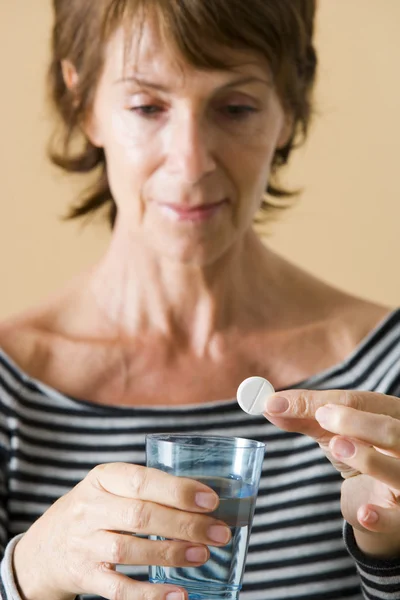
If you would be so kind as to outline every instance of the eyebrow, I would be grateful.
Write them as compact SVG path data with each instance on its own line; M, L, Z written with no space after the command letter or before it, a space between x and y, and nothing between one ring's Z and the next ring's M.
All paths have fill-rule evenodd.
M171 88L165 85L147 80L139 76L128 76L130 77L120 78L113 83L118 84L130 82L135 83L143 87L165 92L171 92ZM260 77L252 76L247 76L233 81L226 84L220 87L219 89L227 89L252 83L260 83L272 88L272 83L268 79L264 79Z

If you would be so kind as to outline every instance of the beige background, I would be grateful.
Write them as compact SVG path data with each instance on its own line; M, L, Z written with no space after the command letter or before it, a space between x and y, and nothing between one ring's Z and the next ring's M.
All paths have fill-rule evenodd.
M400 304L399 244L400 200L398 187L400 130L400 45L398 35L400 19L400 0L320 0L317 41L321 63L318 91L318 115L307 147L297 155L287 173L287 182L306 189L296 209L286 213L279 223L273 225L269 243L285 255L316 274L355 293L393 305ZM45 155L46 143L51 127L44 103L44 75L47 62L51 19L50 0L0 0L0 72L1 76L0 147L1 200L0 227L0 317L21 309L43 298L100 255L108 239L107 229L99 225L83 229L81 225L62 223L59 218L79 188L80 182L67 180L48 165Z

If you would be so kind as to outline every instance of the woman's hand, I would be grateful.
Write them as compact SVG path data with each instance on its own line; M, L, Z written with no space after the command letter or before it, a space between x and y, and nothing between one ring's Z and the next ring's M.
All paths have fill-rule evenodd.
M366 553L379 557L400 557L400 399L378 393L340 390L324 391L290 390L271 396L266 402L265 417L281 429L303 433L312 437L317 441L332 463L341 473L345 480L342 487L342 512L344 517L353 527L358 546Z
M231 537L229 528L223 523L207 515L219 505L218 495L202 483L185 478L175 477L157 470L128 464L117 463L101 465L92 470L85 479L48 509L30 528L16 546L14 558L15 572L22 596L27 600L69 600L82 593L96 594L111 600L165 600L172 593L171 600L182 600L188 596L175 586L135 582L114 570L117 564L140 565L199 566L209 559L208 545L224 546ZM143 535L158 535L175 541L152 541L135 537L135 533Z

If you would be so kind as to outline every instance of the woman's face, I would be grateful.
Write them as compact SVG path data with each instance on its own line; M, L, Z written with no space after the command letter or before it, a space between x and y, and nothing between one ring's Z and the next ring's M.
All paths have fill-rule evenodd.
M239 241L251 226L267 184L271 164L276 148L287 141L291 129L271 82L267 64L255 54L230 51L228 55L236 66L230 70L206 71L191 67L164 45L153 24L146 23L139 44L133 43L128 61L124 53L124 37L121 29L111 40L107 49L105 67L97 90L91 118L86 129L92 142L104 148L110 185L118 210L120 225L161 256L185 263L204 265L212 263Z

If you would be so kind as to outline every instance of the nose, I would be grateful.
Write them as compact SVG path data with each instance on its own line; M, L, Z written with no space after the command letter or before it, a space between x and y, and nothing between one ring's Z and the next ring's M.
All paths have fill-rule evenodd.
M215 170L216 164L213 154L213 136L206 125L202 120L200 116L193 114L181 115L172 129L172 134L170 137L167 151L168 169L171 175L178 176L186 183L192 184L196 183Z

